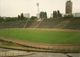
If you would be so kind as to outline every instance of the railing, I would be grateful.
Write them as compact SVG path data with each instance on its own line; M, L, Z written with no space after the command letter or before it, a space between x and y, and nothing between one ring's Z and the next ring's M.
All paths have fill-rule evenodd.
M35 54L35 52L41 52L41 53L63 53L66 54L66 53L80 53L80 46L77 45L75 45L75 48L73 47L72 48L60 48L59 46L58 48L49 48L49 47L48 48L43 48L43 47L29 46L29 45L24 45L24 44L17 43L12 41L7 41L7 40L0 39L0 57L24 57L24 56L34 55ZM19 47L16 47L16 46L14 47L14 46L9 46L7 45L8 43L9 45L14 44L18 45ZM5 45L3 45L4 43ZM70 46L70 45L69 45ZM67 47L67 46L66 47ZM75 49L76 48L76 49Z
M20 57L25 56L34 55L36 53L31 52L21 51L17 50L13 50L0 48L0 57Z

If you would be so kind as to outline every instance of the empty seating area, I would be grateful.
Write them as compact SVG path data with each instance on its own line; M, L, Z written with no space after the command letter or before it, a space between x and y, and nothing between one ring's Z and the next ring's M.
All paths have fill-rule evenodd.
M41 21L36 21L34 20L30 22L31 21L24 20L20 21L22 20L11 22L13 21L9 22L1 22L0 24L0 28L25 28L23 27L28 28L54 28L67 29L80 29L80 19L72 18L67 19L63 18L60 18L56 19L45 19Z

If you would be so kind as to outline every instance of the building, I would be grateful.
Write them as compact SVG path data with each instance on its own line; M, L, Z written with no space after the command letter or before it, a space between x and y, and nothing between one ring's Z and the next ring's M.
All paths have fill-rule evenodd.
M73 16L76 17L80 17L80 13L74 13Z
M24 13L23 15L25 16L23 17L30 18L30 14L28 13Z
M65 13L67 16L72 15L72 2L73 1L69 0L66 2Z

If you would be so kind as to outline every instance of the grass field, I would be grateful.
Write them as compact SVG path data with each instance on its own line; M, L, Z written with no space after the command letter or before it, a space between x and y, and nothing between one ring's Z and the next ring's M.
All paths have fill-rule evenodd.
M20 29L16 28L17 29L0 29L0 37L5 37L3 38L10 39L8 38L12 39L16 39L19 40L17 39L21 40L35 42L42 43L55 44L79 44L80 42L80 32L76 31L58 31L52 30L54 31L50 30L46 30L32 29L22 29L24 28Z

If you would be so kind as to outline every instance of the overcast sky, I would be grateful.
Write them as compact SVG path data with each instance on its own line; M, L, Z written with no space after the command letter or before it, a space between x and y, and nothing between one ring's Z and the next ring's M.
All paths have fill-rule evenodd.
M51 14L53 10L60 10L61 13L65 13L65 2L68 0L0 0L0 16L16 16L21 13L23 12L24 13L30 13L30 15L34 15L34 17L37 13L37 8L36 3L38 2L40 6L40 11L46 11L48 14L49 17L50 15ZM80 0L72 0L73 4L73 12L80 12Z

